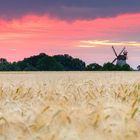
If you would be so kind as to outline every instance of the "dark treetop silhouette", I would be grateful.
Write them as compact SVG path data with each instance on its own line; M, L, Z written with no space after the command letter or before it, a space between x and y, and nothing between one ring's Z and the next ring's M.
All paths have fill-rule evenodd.
M78 58L74 58L71 56L67 54L61 55L50 56L44 53L40 53L39 55L35 55L28 58L25 58L21 61L11 63L6 60L7 59L1 58L0 61L0 71L116 71L128 71L133 69L127 64L121 65L115 65L112 63L106 63L102 66L96 63L93 63L86 66L86 63Z

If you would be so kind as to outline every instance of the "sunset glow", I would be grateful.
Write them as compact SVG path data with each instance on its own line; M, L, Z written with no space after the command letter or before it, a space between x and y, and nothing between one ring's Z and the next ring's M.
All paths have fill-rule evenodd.
M6 58L10 61L16 61L32 55L37 54L44 52L50 55L61 54L65 54L67 53L75 57L78 57L89 63L95 62L103 64L106 61L111 61L114 57L111 48L112 45L119 48L124 46L128 47L130 57L129 61L134 67L139 64L140 57L139 52L140 54L140 37L139 39L140 31L140 13L132 13L130 14L121 14L117 16L92 19L88 20L89 19L66 20L55 17L51 17L48 15L28 14L22 17L14 18L8 20L1 17L0 20L0 56ZM109 51L108 56L102 52Z

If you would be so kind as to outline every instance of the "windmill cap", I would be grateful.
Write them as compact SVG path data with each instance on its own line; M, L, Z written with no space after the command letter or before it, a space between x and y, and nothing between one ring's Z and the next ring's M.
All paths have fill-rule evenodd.
M126 49L123 53L124 55L128 55L126 54L128 53Z

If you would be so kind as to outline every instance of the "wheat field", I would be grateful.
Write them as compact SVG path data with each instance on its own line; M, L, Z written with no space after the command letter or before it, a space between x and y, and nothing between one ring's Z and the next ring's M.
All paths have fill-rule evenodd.
M0 73L0 140L139 140L140 138L140 73L136 72L12 72Z

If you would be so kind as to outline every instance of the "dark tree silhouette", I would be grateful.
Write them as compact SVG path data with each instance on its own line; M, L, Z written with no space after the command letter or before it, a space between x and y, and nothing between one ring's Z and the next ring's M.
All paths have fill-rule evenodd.
M115 65L111 63L105 63L103 66L102 70L105 71L131 71L132 69L128 64L122 65L124 66L116 65Z
M74 58L70 56L67 54L63 55L57 55L53 56L54 59L62 65L63 65L64 69L64 70L69 71L80 71L85 70L85 64L86 66L85 62L84 62L81 60L77 58Z
M43 57L37 61L37 69L41 71L62 71L63 69L63 65L62 65L59 63L53 58L49 56L45 56Z
M40 53L39 55L35 55L28 58L26 58L21 61L11 63L9 62L4 58L0 58L0 71L85 71L83 70L93 71L129 71L133 69L127 64L122 66L118 65L115 65L111 63L106 63L102 66L96 63L93 63L86 66L85 62L77 58L73 58L73 57L67 54L63 55L48 56L48 55L44 53ZM140 66L138 66L138 70L140 70Z
M131 71L133 69L129 66L131 65L126 64L122 66L121 69L123 71Z
M0 64L7 63L9 62L4 58L0 58Z
M89 71L101 71L102 70L102 66L96 63L92 63L92 64L87 65L86 70Z
M114 71L115 69L115 65L111 63L107 62L109 63L105 63L103 66L102 70L105 71Z

